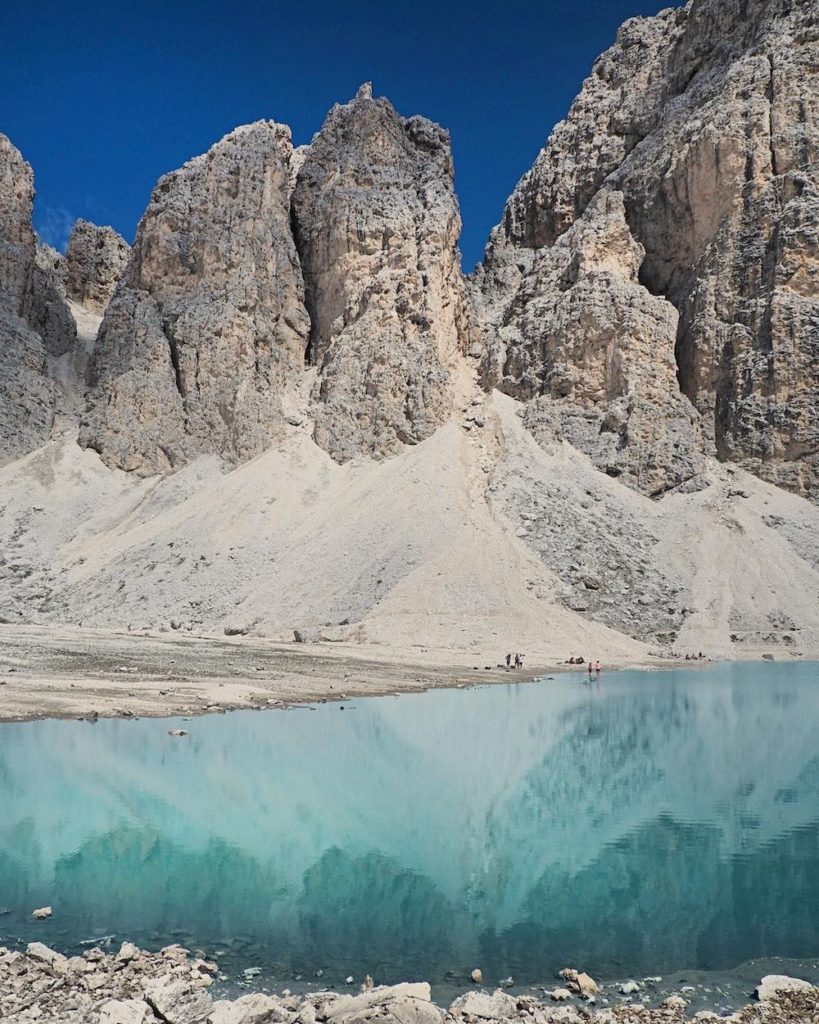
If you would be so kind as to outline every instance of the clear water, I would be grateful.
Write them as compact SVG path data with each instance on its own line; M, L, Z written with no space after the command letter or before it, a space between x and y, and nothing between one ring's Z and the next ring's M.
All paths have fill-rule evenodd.
M323 971L324 984L369 972L382 983L421 976L435 982L480 965L489 980L512 974L519 984L546 980L568 962L602 977L724 968L758 956L815 957L819 952L819 665L762 664L688 671L610 673L594 686L575 674L527 684L372 699L280 712L244 712L191 720L185 739L167 735L180 720L44 722L0 726L0 910L0 940L39 939L69 952L83 940L111 934L154 948L175 940L217 955L228 970L257 965L281 979ZM53 920L33 923L32 908L52 904Z

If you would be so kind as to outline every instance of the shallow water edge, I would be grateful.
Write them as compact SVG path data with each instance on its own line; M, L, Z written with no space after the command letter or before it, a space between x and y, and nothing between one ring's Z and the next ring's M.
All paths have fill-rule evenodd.
M0 624L0 723L45 719L195 716L244 709L259 710L320 702L340 702L351 697L384 696L495 683L528 682L569 672L585 678L586 668L558 662L528 662L523 669L508 671L494 657L475 662L470 657L438 651L397 652L340 643L279 643L246 637L198 637ZM603 671L701 669L717 663L670 658L656 658L638 662L606 659ZM759 652L741 651L744 661L754 662ZM796 664L805 662L782 653L781 658Z

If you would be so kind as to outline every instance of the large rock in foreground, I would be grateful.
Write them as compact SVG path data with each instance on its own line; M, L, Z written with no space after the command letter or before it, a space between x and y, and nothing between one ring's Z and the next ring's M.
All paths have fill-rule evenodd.
M202 453L217 453L229 461L247 460L271 445L282 429L281 391L302 369L308 329L298 258L291 235L289 200L292 149L289 128L263 121L233 131L208 152L159 180L138 230L129 264L106 312L93 361L87 414L80 433L81 444L98 450L108 464L146 474L172 469Z
M386 99L373 99L370 87L364 85L350 103L334 107L307 153L297 179L293 200L294 219L311 319L310 361L319 366L319 383L313 406L316 441L340 462L359 454L386 455L429 436L452 412L451 373L466 331L463 285L457 246L461 223L453 186L453 166L448 133L423 117L401 118Z

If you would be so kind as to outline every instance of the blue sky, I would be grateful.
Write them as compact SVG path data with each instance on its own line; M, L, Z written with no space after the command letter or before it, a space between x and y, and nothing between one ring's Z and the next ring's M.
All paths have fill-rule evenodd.
M157 177L206 149L236 125L267 117L290 124L296 145L310 140L332 103L349 99L362 81L373 80L375 95L387 95L402 114L425 114L451 130L464 229L461 246L467 271L480 258L485 241L517 179L531 164L554 123L562 118L597 55L612 42L619 23L629 16L651 14L669 4L651 0L415 0L303 1L299 3L123 0L0 0L4 39L0 75L0 126L33 165L37 190L35 224L45 239L61 248L75 216L114 226L130 241Z

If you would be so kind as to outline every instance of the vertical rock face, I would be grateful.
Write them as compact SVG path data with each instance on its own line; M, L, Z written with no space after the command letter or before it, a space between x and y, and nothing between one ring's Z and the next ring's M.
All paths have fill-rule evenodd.
M701 467L701 443L696 412L677 387L674 348L678 318L674 306L640 286L637 275L645 253L629 232L621 193L611 191L598 194L583 215L552 246L539 249L506 315L504 383L506 390L529 402L524 420L535 436L562 436L589 455L598 468L653 496L692 479Z
M93 312L100 314L104 312L127 265L130 249L124 239L111 227L101 227L79 218L75 223L69 240L65 261L65 285L68 296Z
M29 273L36 254L36 241L31 220L34 195L33 175L31 168L6 136L0 134L0 296L5 307L17 314L22 313Z
M34 261L30 268L26 301L26 317L30 325L42 338L47 353L52 356L60 356L72 350L76 342L76 324L67 303L64 286L65 274L65 261L61 254L52 248L37 241Z
M614 46L597 61L577 100L507 204L503 222L494 233L475 286L488 340L485 379L519 394L521 363L533 363L544 393L552 395L553 359L563 357L520 334L521 307L534 289L543 255L580 217L591 223L609 203L592 203L595 195L621 192L629 231L645 253L638 271L639 283L653 295L671 302L679 315L675 345L680 387L702 414L705 439L721 458L735 460L772 481L815 498L819 492L819 269L819 27L814 3L783 0L693 0L684 8L624 23ZM667 332L664 342L644 349L661 379L667 372ZM612 328L631 339L632 331L612 309ZM693 434L684 446L697 446Z
M6 136L0 135L0 360L0 461L4 461L34 449L48 437L54 418L55 388L48 371L48 356L62 354L70 349L76 338L75 326L65 302L53 260L46 248L38 244L31 221L34 192L32 170Z
M681 312L677 348L681 386L703 414L720 457L737 462L777 484L819 499L819 118L819 17L814 3L704 1L691 5L683 33L669 60L669 79L687 84L657 130L614 175L625 194L631 225L647 250L642 279L651 290L666 295Z
M292 150L289 128L271 122L259 122L233 131L212 149L159 181L137 232L129 264L106 312L93 361L87 416L81 428L80 442L98 450L107 463L146 474L170 469L203 452L217 453L229 460L247 459L265 449L278 434L282 425L281 390L302 369L309 327L299 263L290 228L289 185Z
M373 99L370 87L364 85L350 103L333 108L304 158L293 195L294 223L306 286L307 305L312 321L308 359L319 367L319 381L313 407L316 441L340 462L361 453L382 456L429 436L451 411L451 370L462 345L465 328L464 290L457 247L461 221L453 188L453 167L448 133L423 117L401 118L386 99Z

